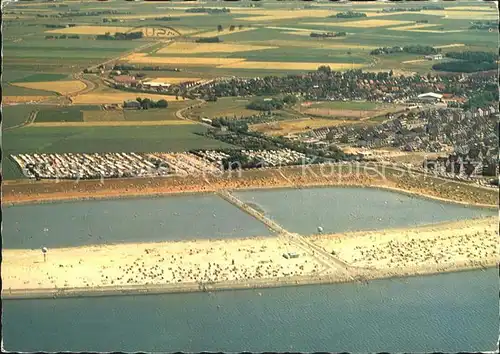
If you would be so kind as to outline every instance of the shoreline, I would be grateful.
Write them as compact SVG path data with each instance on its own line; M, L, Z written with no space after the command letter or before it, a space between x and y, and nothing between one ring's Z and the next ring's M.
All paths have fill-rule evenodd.
M376 280L402 279L420 276L429 276L442 274L499 268L497 260L468 266L462 265L451 265L441 269L423 268L410 273L399 272L393 273L376 271L371 274L364 274L358 279L352 280L341 277L327 276L318 277L310 276L283 278L256 279L234 282L215 282L202 289L198 283L170 284L164 284L124 286L105 286L97 288L90 288L82 287L76 288L32 289L17 289L10 291L2 288L1 300L23 300L69 298L78 298L122 296L152 295L207 292L263 289L315 285L324 285L354 283L365 283Z
M2 206L30 205L69 202L111 200L118 200L168 197L185 196L210 195L215 193L220 190L243 191L278 190L289 189L330 188L369 188L404 194L411 197L415 197L429 200L438 201L449 204L462 205L465 207L473 207L489 209L497 209L499 205L491 204L467 202L440 197L420 191L420 192L405 189L393 186L376 183L369 184L355 183L320 183L311 182L298 185L291 184L269 185L238 186L225 188L219 188L192 190L182 190L148 191L134 192L124 195L118 191L115 194L110 191L105 191L100 195L88 195L78 196L61 194L44 198L38 198L34 197L23 200L2 200Z
M42 261L40 250L3 250L2 299L9 299L125 295L210 291L353 282L363 282L376 279L395 278L488 268L498 265L500 260L498 242L498 222L495 216L485 218L447 222L419 226L415 228L402 228L368 231L355 231L333 234L311 235L305 244L300 245L300 236L250 237L242 239L204 240L84 246L56 249L51 250L47 262ZM286 258L282 254L293 252L298 254L298 258Z

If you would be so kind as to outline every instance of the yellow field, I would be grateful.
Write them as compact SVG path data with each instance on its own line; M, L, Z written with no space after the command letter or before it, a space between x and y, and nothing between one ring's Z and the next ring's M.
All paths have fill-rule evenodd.
M493 12L496 10L495 9L488 6L481 6L481 3L478 3L479 6L461 6L448 8L446 11L476 11Z
M187 54L210 53L229 53L251 51L259 50L272 49L277 47L266 46L252 45L237 44L227 43L205 43L183 42L174 42L174 43L163 48L155 53L162 54Z
M428 60L426 59L416 59L418 60L413 60L403 61L402 64L409 64L413 63L424 62Z
M329 127L339 125L343 123L342 121L338 120L310 118L304 119L297 119L287 120L275 122L255 124L250 126L250 130L265 133L269 135L286 135L292 133L297 133L302 132L313 129L325 127Z
M495 10L491 9L491 12L481 11L468 11L436 10L426 10L419 12L420 14L431 15L439 16L451 19L466 19L489 20L498 20L498 14Z
M403 31L407 31L405 30L411 31L415 29L425 28L427 27L431 27L442 26L439 24L415 24L411 25L409 25L398 27L394 27L388 29L390 30Z
M158 83L156 82L163 83L176 84L184 82L197 81L201 80L201 78L197 78L179 77L157 77L155 78L147 81L147 83Z
M203 33L197 34L193 37L205 38L218 36L219 37L226 35L238 33L255 30L257 28L245 27L241 29L242 30L236 28L232 31L229 31L226 27L226 29L220 32L218 31L211 31Z
M452 33L463 32L466 30L429 30L421 29L417 29L415 30L411 30L411 32L415 32L430 33Z
M51 98L53 98L53 96L3 96L2 99L2 103L5 104L20 103L33 102L37 102L45 100Z
M168 29L164 29L164 33L156 29L156 27L150 27L144 26L146 27L134 27L132 31L137 32L139 31L143 33L145 38L146 37L150 37L169 38L178 36L179 35L175 32L171 31ZM199 31L195 29L181 28L177 27L174 29L183 35L187 35Z
M343 70L360 68L364 66L363 64L339 63L332 63L310 62L279 62L257 61L240 61L232 64L220 65L219 68L229 68L252 69L296 70L315 70L319 67L325 65L329 66L333 70Z
M126 32L132 29L133 27L108 26L91 26L84 25L78 26L65 28L53 29L54 30L45 31L45 33L71 34L90 35L103 35L108 32L112 34L119 32Z
M375 19L370 19L366 20L362 20L343 22L339 23L329 22L310 22L304 24L311 25L333 26L337 27L341 26L343 27L366 28L383 27L401 25L409 25L415 22L411 21L385 20Z
M465 46L464 44L456 43L455 44L451 44L438 46L434 46L434 48L444 48L457 47L461 47Z
M38 82L14 83L12 85L26 88L33 89L43 90L56 92L62 95L66 95L80 91L86 88L86 86L83 82L76 80L69 81L60 81Z
M90 123L99 122L122 121L124 121L124 115L122 110L99 110L97 111L83 111L83 119L85 123L92 122Z
M227 65L240 62L246 60L242 58L229 58L207 57L162 57L148 56L143 53L134 53L122 59L130 63L153 64L169 64L182 66L187 65L192 65L205 66L203 65L214 66Z
M80 127L103 126L153 126L176 125L191 125L196 123L185 120L164 120L162 121L105 121L83 122L51 122L35 123L29 124L30 126L43 127Z
M130 100L136 100L137 97L148 98L156 101L157 100L164 99L168 101L172 101L175 100L175 96L162 95L158 94L149 94L128 92L122 92L110 93L103 92L99 93L90 93L77 96L72 99L74 104L109 104L114 103L121 104L125 101Z
M289 31L287 32L285 31L280 33L287 34L301 36L309 37L310 36L310 32L300 31Z
M236 20L245 21L271 21L289 19L316 18L325 18L332 15L334 15L338 12L335 11L319 9L315 10L313 9L287 10L283 9L279 10L268 9L242 8L236 8L231 10L231 13L238 14L243 14L256 15L254 16L242 17L236 18Z

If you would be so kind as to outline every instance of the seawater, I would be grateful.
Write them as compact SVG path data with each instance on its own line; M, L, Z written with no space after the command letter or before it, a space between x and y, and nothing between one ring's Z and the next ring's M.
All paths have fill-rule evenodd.
M431 276L378 280L363 284L355 283L202 293L37 300L3 300L3 334L5 350L16 351L171 351L199 352L204 350L230 352L250 351L303 352L323 351L374 352L433 352L486 351L495 349L499 330L498 305L498 272L495 268L484 271L472 271Z
M375 188L338 188L281 189L267 190L239 191L234 193L239 199L255 205L269 217L277 222L289 231L305 235L316 234L318 226L322 227L324 233L371 230L400 227L411 227L419 225L497 215L497 211L485 208L480 208L448 203Z

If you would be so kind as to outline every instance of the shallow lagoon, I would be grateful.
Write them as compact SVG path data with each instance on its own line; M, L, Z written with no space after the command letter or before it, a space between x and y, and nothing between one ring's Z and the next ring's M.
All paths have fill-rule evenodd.
M252 205L280 224L289 231L305 235L316 233L318 225L324 228L324 233L335 233L347 231L370 230L403 227L411 227L426 224L497 215L497 211L484 208L470 207L423 198L411 196L406 194L375 188L316 188L239 191L233 193L240 199Z
M127 242L151 242L202 239L216 239L272 235L265 225L214 194L200 194L145 198L127 198L111 200L92 200L3 207L3 248L51 248ZM326 233L399 227L412 227L417 225L495 215L494 210L461 206L379 189L367 188L307 188L303 189L282 189L233 192L236 196L260 210L290 231L306 235L316 232L321 225Z
M270 231L260 222L224 200L214 195L183 195L166 197L105 200L93 200L32 205L20 205L3 208L3 248L18 248L65 247L126 242L149 242L194 239L247 237L269 235Z

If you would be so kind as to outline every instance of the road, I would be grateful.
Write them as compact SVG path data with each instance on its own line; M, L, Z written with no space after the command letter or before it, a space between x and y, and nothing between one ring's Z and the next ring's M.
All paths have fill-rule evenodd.
M183 115L184 112L190 109L204 105L206 101L197 98L196 101L198 102L194 104L187 107L182 108L178 110L175 114L178 119L190 121L199 124L203 125L207 127L212 127L210 124L190 119Z

